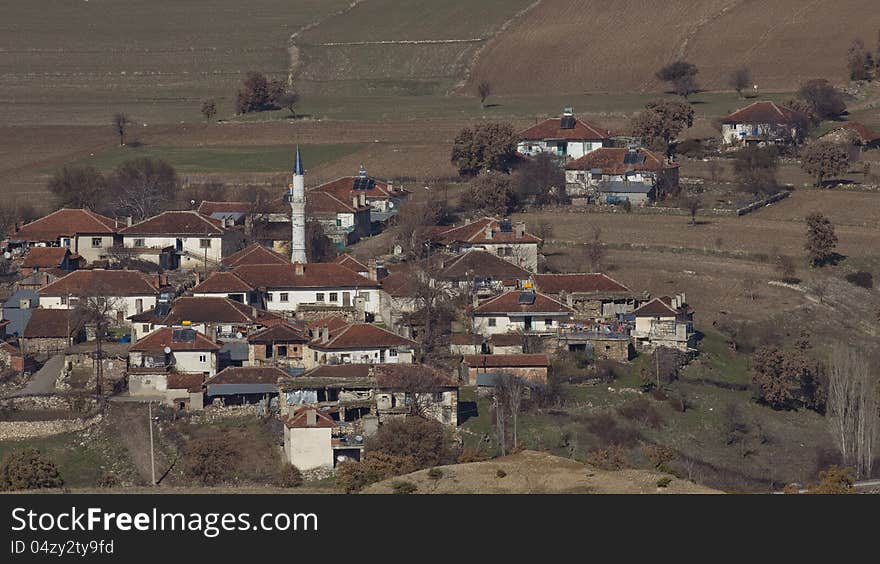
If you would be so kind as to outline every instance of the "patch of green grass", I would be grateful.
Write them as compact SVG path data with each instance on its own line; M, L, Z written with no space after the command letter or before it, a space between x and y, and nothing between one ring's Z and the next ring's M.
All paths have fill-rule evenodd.
M127 160L144 157L153 157L165 160L181 173L206 172L283 172L291 169L296 145L274 145L272 146L228 146L194 147L144 146L136 147L120 147L71 163L75 165L91 165L103 171L110 171ZM325 145L304 145L300 146L304 161L311 167L335 160L358 151L364 146L360 144L327 144Z
M35 448L56 465L63 480L65 487L84 487L95 486L107 469L111 468L120 461L109 460L105 452L99 448L95 441L85 439L79 432L48 437L14 441L0 441L0 460L4 460L7 455L15 451L27 448Z
M700 378L734 384L749 384L748 358L745 354L738 353L730 349L723 335L713 331L707 331L700 342L701 351L697 363L693 363L684 369L684 378Z

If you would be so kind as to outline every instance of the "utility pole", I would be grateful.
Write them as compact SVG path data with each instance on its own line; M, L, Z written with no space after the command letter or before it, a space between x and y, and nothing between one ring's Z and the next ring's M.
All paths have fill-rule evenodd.
M148 401L148 418L150 441L150 448L151 470L151 485L155 487L156 485L155 471L154 448L153 428L152 421L153 421L151 408L152 404L152 401Z

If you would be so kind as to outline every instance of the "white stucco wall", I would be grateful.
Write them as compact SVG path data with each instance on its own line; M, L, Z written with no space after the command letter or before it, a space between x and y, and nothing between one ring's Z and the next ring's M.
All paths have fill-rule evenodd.
M91 262L100 259L101 255L105 255L108 249L113 246L113 235L87 235L83 234L76 237L74 242L73 251L81 255L86 261ZM92 242L93 239L100 239L102 243L97 247L93 247Z
M284 449L287 460L294 466L303 471L321 468L333 468L332 428L289 428L285 426L284 431Z
M123 238L123 246L127 248L140 247L155 249L160 249L168 247L175 247L178 239L182 241L182 248L184 253L192 253L193 257L185 254L180 257L180 265L183 269L203 266L205 255L209 262L218 262L225 256L231 253L229 236L212 235L200 236L183 236L179 237L169 236L127 235ZM210 247L206 249L201 247L201 239L210 239ZM157 255L144 255L144 260L158 261ZM142 246L135 244L143 240Z
M154 308L156 303L156 295L137 295L135 296L123 296L109 297L109 299L114 301L113 307L114 317L114 322L120 313L125 323L130 323L126 318L131 315ZM47 309L69 309L68 304L62 303L67 300L67 296L40 296L40 306Z
M336 288L304 290L293 290L272 288L266 291L266 309L272 311L284 311L295 312L300 304L317 304L342 306L344 302L344 294L348 293L350 300L348 305L354 308L356 297L362 297L364 301L364 310L373 314L381 316L382 302L379 289L368 289ZM282 294L287 294L287 301L282 301ZM318 294L323 294L323 300L318 300ZM336 294L335 300L331 300L331 293Z
M543 152L548 152L554 154L558 154L558 141L528 140L518 142L517 148L518 152L531 156ZM602 141L582 141L575 140L571 141L565 141L565 155L573 160L581 157L586 154L603 146Z
M480 335L487 336L525 331L525 318L519 316L511 317L501 314L493 316L487 315L474 315L474 331ZM557 332L561 321L569 320L569 314L539 314L532 317L531 333ZM549 325L545 323L547 319L551 320ZM490 320L494 320L495 325L493 327Z

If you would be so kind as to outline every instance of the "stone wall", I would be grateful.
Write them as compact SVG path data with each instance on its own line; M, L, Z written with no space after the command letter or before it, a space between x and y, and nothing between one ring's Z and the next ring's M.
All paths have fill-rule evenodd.
M78 431L82 430L101 421L103 415L99 415L86 419L39 421L0 421L0 441L9 440L17 440L48 436Z

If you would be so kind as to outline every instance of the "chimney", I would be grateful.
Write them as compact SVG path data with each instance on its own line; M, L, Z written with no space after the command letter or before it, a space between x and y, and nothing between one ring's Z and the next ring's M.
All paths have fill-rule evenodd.
M525 224L522 222L518 222L515 227L515 236L517 240L521 239L524 237L525 233Z
M486 239L492 239L492 229L491 225L487 225L484 230L484 234Z
M373 264L372 264L368 266L368 276L370 280L378 281L378 274L377 267Z
M329 326L325 326L320 329L321 335L321 340L324 344L330 340L329 330Z
M354 208L358 208L359 206L359 199L358 195L354 195L352 198L352 205Z
M294 263L295 271L295 275L298 276L303 276L304 274L304 265L305 264L297 262L299 263Z
M195 280L195 284L196 286L200 284L201 282L201 277L200 272L196 269L194 269L193 272Z
M477 308L479 305L479 298L478 296L475 292L472 296L472 304L473 308Z
M367 178L367 171L362 163L359 168L359 178Z
M359 194L360 198L360 204L362 207L366 206L366 195L365 193L361 193Z
M253 319L256 319L258 316L256 307L252 307L251 310L251 314Z
M133 219L131 215L130 215L126 217L126 224L128 227L132 226L133 222Z
M307 427L313 427L317 426L317 412L313 409L307 409L306 414L306 423Z

